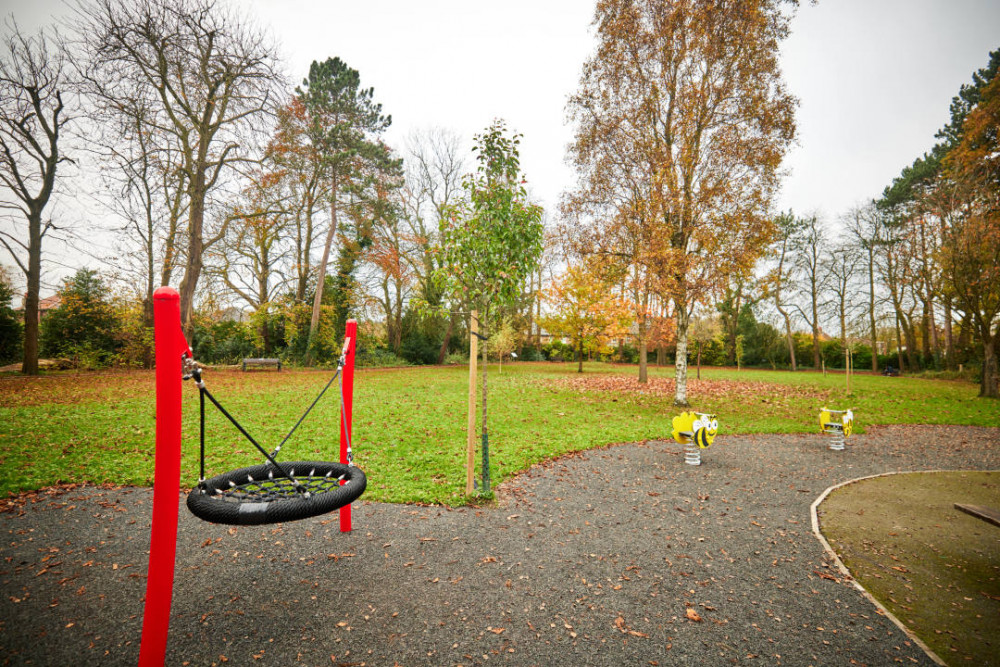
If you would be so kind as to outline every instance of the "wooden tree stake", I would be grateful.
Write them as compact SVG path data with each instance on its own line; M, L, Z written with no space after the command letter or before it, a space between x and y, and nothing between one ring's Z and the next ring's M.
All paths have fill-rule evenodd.
M472 310L470 318L470 344L469 367L469 389L467 435L466 484L466 495L472 495L474 491L474 457L476 437L476 384L478 341L478 311Z

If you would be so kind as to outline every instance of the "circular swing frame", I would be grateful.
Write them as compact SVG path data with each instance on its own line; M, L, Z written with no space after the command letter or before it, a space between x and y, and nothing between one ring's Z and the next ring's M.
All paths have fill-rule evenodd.
M279 463L281 470L277 472L270 463L238 469L215 476L191 490L187 498L187 508L198 518L214 523L233 525L258 525L299 520L330 512L349 504L361 496L368 484L364 472L352 465L328 462L297 461Z

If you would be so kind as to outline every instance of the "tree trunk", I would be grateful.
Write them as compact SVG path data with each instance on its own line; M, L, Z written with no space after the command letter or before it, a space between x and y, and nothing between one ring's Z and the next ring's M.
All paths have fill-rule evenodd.
M929 329L931 350L936 369L940 369L941 354L936 325L936 320L934 304L929 294L927 303L929 322Z
M450 345L450 341L454 328L457 315L453 311L449 317L442 343L439 351L438 360L439 365L443 364L447 354Z
M895 322L895 324L897 343L897 348L898 364L900 372L904 372L905 368L901 328L900 323L900 318L897 311Z
M534 313L535 311L534 302L541 299L540 289L535 289L535 278L533 271L528 277L528 285L529 291L532 295L532 301L527 304L527 337L520 340L527 340L529 345L533 337L534 327ZM520 354L524 355L524 344L517 350Z
M396 281L394 285L395 289L395 311L393 317L395 324L395 336L392 342L396 355L401 350L402 324L403 311L402 286L400 282Z
M581 331L578 341L578 347L577 351L578 361L578 373L583 373L583 335Z
M311 317L305 362L305 366L311 366L315 360L315 349L316 337L318 333L324 284L333 240L337 231L337 181L334 177L331 192L331 222L324 245L324 249L318 271L318 276Z
M312 243L314 198L310 187L307 197L305 212L305 238L297 244L297 273L296 302L304 302L307 290L310 270L310 256Z
M996 345L997 335L990 336L988 331L986 336L983 340L984 355L982 373L981 387L979 396L989 398L1000 398L1000 393L998 393L998 367L996 351Z
M701 361L701 343L699 340L697 343L697 379L701 380L700 379Z
M789 349L791 369L794 373L797 369L794 340L791 324L791 319L787 311L778 304L776 299L776 308L782 316L785 323L785 327L786 341Z
M676 336L677 344L675 366L675 393L674 406L690 407L686 397L687 389L686 383L687 379L687 357L689 316L685 302L677 301L676 306L677 327Z
M821 357L819 336L820 332L819 328L817 295L814 288L812 301L811 305L812 309L812 335L814 364L814 368L818 369L821 364Z
M953 325L952 317L951 298L947 297L944 301L944 326L945 348L945 362L947 370L955 370L955 363L953 333L952 329Z
M911 372L917 371L921 366L918 359L917 352L917 345L916 336L911 317L901 317L903 327L903 331L907 345L907 360L910 366Z
M183 330L188 341L192 340L193 326L193 301L201 271L203 267L205 187L204 174L199 172L196 179L191 185L188 237L188 248L184 275L179 286L179 301Z
M41 213L32 212L28 219L29 225L28 271L26 276L27 284L27 291L24 303L24 326L23 357L21 370L22 374L35 376L39 374L38 358L39 354L39 309L41 262L41 245L42 241L41 226Z
M642 384L646 384L648 380L647 357L647 349L646 330L647 324L644 315L639 318L637 331L638 335L639 359L639 376L638 381Z
M846 317L846 299L841 295L839 313L839 320L841 340L846 349L847 344Z
M540 354L542 349L541 336L541 307L542 299L536 299L535 308L535 314L536 332L535 345L536 351ZM542 274L541 269L539 269L538 278L538 285L539 293L541 293L542 285Z

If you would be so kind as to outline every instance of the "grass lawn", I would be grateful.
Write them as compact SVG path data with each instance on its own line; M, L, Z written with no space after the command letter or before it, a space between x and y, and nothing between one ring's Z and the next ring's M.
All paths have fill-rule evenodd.
M147 486L152 484L155 422L154 377L150 371L0 378L0 496L59 483L89 482ZM635 367L588 364L580 375L575 364L518 364L490 368L489 418L492 479L496 484L546 458L612 443L669 437L673 406L673 368L651 368L649 385L639 386ZM356 376L353 448L356 462L371 480L365 498L373 501L464 504L467 367L360 370ZM854 408L856 429L871 423L940 423L1000 426L1000 404L976 398L977 386L965 382L854 375L851 395L847 396L844 375L702 368L701 381L691 368L688 399L697 410L717 413L722 433L814 432L820 407ZM280 372L208 370L204 376L211 393L268 449L276 445L330 377L331 371L284 370ZM283 460L337 460L339 406L335 384L283 450ZM207 425L208 475L260 462L262 457L209 405ZM189 487L197 481L198 453L197 390L185 382L182 484Z
M854 483L833 491L820 506L822 531L856 579L944 660L952 664L998 665L1000 656L1000 528L953 508L956 502L1000 508L1000 472L943 472L891 475Z

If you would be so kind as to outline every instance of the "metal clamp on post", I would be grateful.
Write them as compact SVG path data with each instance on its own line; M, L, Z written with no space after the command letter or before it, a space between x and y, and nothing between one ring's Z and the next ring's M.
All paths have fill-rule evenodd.
M346 363L346 359L349 349L351 342L351 337L345 337L343 348L338 360L338 369L342 369Z

